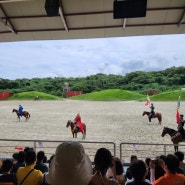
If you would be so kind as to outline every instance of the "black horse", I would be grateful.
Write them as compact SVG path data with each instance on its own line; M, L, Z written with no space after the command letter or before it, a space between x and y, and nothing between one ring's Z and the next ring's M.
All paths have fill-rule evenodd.
M175 151L178 151L178 143L183 142L184 142L184 140L181 134L177 131L173 129L166 127L164 127L161 135L163 137L167 134L169 134L171 138L172 143L173 141Z

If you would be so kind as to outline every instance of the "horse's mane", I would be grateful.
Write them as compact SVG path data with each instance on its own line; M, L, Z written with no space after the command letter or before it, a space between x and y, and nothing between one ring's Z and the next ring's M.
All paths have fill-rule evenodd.
M171 130L169 131L177 132L177 130L167 127L164 127L164 129Z

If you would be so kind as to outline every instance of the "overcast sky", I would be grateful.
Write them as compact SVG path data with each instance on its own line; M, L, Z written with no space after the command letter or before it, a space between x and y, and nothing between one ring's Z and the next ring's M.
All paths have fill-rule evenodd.
M166 69L174 66L178 67L181 66L185 66L185 34L179 34L177 35L151 36L144 36L115 38L70 40L52 41L36 41L18 42L0 43L0 78L9 79L27 78L31 79L36 77L40 78L49 77L84 77L98 73L109 74L124 75L131 72L138 71L157 71Z

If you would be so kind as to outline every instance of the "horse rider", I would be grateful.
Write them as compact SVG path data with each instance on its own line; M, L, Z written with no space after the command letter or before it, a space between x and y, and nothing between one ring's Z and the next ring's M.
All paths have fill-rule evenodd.
M184 126L185 121L183 117L185 116L182 114L180 114L180 122L178 126L178 133L179 131L184 139L185 139L185 135Z
M19 115L22 116L23 108L20 104L19 106L19 110L18 108L19 112Z
M154 117L155 113L154 110L155 108L152 102L150 107L151 111L151 117Z
M76 129L76 127L78 131L83 131L83 125L82 125L80 113L78 113L75 118L74 121L75 125L73 129L74 132Z

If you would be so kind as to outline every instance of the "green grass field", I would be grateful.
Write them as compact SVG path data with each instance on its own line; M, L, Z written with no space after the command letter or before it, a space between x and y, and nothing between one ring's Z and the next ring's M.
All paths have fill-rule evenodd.
M107 90L96 92L84 94L78 96L74 96L67 99L76 100L80 100L101 101L133 101L131 100L140 101L146 101L146 95L141 94L137 92L131 91L122 90L118 89L114 89L110 90ZM36 96L40 96L40 100L62 100L63 98L40 92L32 91L30 92L24 92L16 94L15 94L7 100L34 100ZM180 96L181 101L185 101L185 91L181 90L177 90L173 91L169 91L150 96L150 100L153 101L177 101L179 96Z

